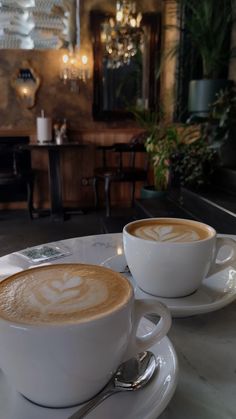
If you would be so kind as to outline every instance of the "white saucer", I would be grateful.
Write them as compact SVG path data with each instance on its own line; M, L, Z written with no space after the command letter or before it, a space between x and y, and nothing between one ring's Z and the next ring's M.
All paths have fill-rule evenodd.
M178 364L175 351L169 339L165 337L157 344L150 349L156 356L159 363L159 368L151 383L141 390L133 393L129 392L116 394L105 401L93 411L89 415L89 419L119 419L123 417L127 419L156 419L166 407L173 395L177 384L178 370ZM51 409L40 407L28 401L15 391L8 382L4 374L0 371L0 415L1 419L66 419L79 408L59 409ZM143 319L140 329L141 334L149 333L152 329L153 325L149 320Z
M154 297L166 304L170 310L173 317L184 317L211 312L220 309L229 304L236 299L236 270L232 267L221 272L204 279L199 289L191 295L180 298L166 298ZM115 271L124 273L132 281L135 291L136 298L150 298L151 295L146 293L139 288L136 283L131 274L127 273L127 263L124 254L120 255L117 255L105 260L101 265L105 266Z

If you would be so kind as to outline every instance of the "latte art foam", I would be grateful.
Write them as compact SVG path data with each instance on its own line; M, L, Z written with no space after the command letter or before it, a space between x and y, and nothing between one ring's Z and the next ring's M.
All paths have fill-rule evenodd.
M196 227L195 225L186 223L186 224L178 222L171 224L165 223L160 221L158 222L151 222L148 221L144 222L138 222L130 226L129 233L135 236L146 240L150 240L158 242L168 242L179 243L192 242L204 239L209 236L209 232L202 228Z
M12 276L7 279L0 284L0 317L16 322L31 324L54 323L70 323L79 322L95 318L115 310L124 304L131 296L132 289L128 281L119 274L105 268L91 265L76 264L72 265L54 265L38 268L28 270Z

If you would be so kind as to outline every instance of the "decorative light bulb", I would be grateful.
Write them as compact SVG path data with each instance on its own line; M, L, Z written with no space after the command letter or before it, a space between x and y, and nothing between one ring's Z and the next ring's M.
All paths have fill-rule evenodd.
M82 55L81 60L84 65L86 65L88 62L88 57L86 55Z
M138 13L137 17L136 21L137 19L137 27L140 27L140 25L142 18L142 14L140 13Z
M115 22L113 18L110 18L109 21L110 27L113 28L115 27Z
M63 55L62 59L64 63L64 64L68 63L69 59L68 55L66 54L64 55Z
M105 32L105 31L101 33L101 42L104 43L106 42L107 36Z
M117 11L116 16L116 18L117 22L121 22L123 18L123 14L122 11Z
M131 18L130 23L130 24L132 27L136 27L136 19L135 18Z

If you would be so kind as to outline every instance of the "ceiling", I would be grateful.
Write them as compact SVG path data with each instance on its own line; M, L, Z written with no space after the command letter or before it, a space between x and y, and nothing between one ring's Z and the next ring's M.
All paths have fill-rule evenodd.
M9 0L0 0L0 49L58 49L72 45L76 45L78 28L78 14L79 0L17 0L13 1Z

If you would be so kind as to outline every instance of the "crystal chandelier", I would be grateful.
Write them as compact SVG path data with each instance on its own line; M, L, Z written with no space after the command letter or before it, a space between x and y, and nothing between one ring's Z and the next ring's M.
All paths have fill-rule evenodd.
M124 0L122 1L117 1L116 6L116 14L115 19L110 17L109 21L104 23L102 32L101 39L105 46L105 52L107 59L107 68L118 68L124 65L129 65L131 60L136 54L142 42L143 34L142 28L140 26L142 18L141 13L136 13L136 3L132 1Z
M84 49L80 47L80 8L79 6L80 0L76 0L76 24L77 30L76 39L71 38L71 41L67 51L63 54L60 69L60 78L64 85L69 86L70 90L74 92L78 92L79 88L80 82L86 82L91 76L89 64L88 55L84 53Z
M81 81L85 83L91 76L89 67L88 56L85 54L80 53L76 50L72 50L62 56L62 61L61 65L60 78L66 86L67 84L71 91L78 92L79 88L79 82Z

